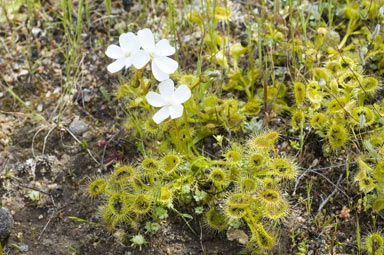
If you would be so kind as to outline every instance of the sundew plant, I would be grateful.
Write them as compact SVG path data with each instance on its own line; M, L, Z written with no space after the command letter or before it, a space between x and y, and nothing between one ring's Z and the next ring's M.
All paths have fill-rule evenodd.
M275 148L280 132L273 130L249 130L252 134L239 142L219 135L215 136L222 149L222 154L217 156L206 153L204 148L196 146L200 140L213 134L209 129L221 126L234 131L239 130L247 115L247 110L242 111L239 107L240 102L234 98L220 99L207 91L199 91L202 81L197 77L190 75L175 77L186 84L176 86L170 77L178 68L178 63L169 57L176 52L167 39L161 39L156 44L152 31L147 28L138 31L136 35L130 32L121 34L119 38L119 45L110 45L105 52L107 56L115 60L106 68L112 73L132 67L136 68L132 80L122 86L127 87L127 93L142 111L131 110L136 122L134 127L139 134L144 134L155 143L156 150L148 150L142 159L129 165L116 164L113 173L109 176L97 178L89 185L89 193L93 196L101 195L106 202L100 208L100 212L107 223L114 228L120 228L127 225L139 232L143 227L142 222L151 216L154 222L146 225L147 231L153 231L158 221L166 216L169 210L184 218L188 219L193 216L181 212L192 205L196 214L202 214L206 227L217 232L235 228L245 227L250 233L250 239L242 242L252 251L270 250L276 242L276 222L286 216L289 210L289 204L280 185L297 177L298 168L293 158L279 156ZM147 65L153 77L145 78ZM258 112L260 107L256 102L251 110ZM131 93L130 89L135 89L136 93Z
M199 218L211 233L241 231L247 236L240 241L247 254L266 254L277 244L281 223L288 221L293 217L290 194L295 193L302 177L314 172L334 185L336 191L321 203L318 214L343 185L342 192L347 198L345 204L359 212L378 214L384 209L384 104L381 82L384 64L384 46L381 28L384 18L384 1L322 1L306 4L301 1L262 1L256 6L247 0L247 8L251 13L243 17L244 26L240 36L236 32L236 8L232 11L228 2L206 0L190 5L184 2L186 14L182 22L176 21L173 1L168 1L170 14L168 24L161 30L155 30L156 26L136 27L130 31L123 31L104 52L110 61L106 67L111 79L120 76L114 95L123 105L127 117L124 126L137 140L138 158L124 159L116 163L109 175L95 177L89 185L89 194L102 200L99 211L109 228L120 231L135 245L146 245L146 236L155 234L161 227L160 222L169 217L179 217L194 232L189 220ZM382 254L384 241L377 223L372 233L364 233L356 238L358 250L364 250L371 254ZM313 144L318 144L316 151L324 169L335 169L335 162L342 161L343 170L330 173L340 177L336 183L312 169L306 157ZM182 33L189 29L199 38L190 49L180 38ZM308 198L304 202L308 216L312 211L309 185L307 191ZM361 197L355 201L351 199L351 191ZM187 54L195 56L185 61ZM293 243L297 235L292 234Z
M324 255L384 255L384 0L57 0L0 0L0 254L70 254L157 254Z

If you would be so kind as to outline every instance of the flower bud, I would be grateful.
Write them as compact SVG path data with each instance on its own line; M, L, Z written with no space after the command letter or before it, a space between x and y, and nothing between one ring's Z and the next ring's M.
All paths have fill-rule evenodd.
M384 17L384 5L380 7L379 10L379 17Z
M372 34L371 39L372 41L376 39L380 31L381 27L381 25L379 24L377 24L373 33Z

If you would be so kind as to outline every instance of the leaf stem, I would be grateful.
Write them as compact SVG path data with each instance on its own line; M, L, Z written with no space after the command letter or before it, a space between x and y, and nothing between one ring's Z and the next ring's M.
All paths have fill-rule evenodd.
M184 150L180 136L179 130L175 119L171 120L173 121L175 127L177 139L179 144L179 148L180 152L183 152L184 154Z
M188 123L187 113L185 111L184 116L184 120L187 131L188 130L187 134L190 141L191 141L191 145L194 152L197 156L201 156L197 149L196 148L194 144L193 140L191 136L191 134Z

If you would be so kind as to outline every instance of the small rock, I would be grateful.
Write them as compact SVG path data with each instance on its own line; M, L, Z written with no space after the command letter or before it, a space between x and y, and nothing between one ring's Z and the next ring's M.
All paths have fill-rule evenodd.
M69 130L76 136L80 136L88 130L88 126L87 125L83 120L82 120L77 119L73 120L69 127Z
M23 70L20 71L18 75L21 76L23 76L29 74L28 70L23 69Z
M19 246L20 248L19 247L20 251L25 252L27 252L29 250L29 246L27 245L21 245Z
M40 34L42 30L41 29L37 27L33 27L31 33L32 31L33 36L37 37L39 34L39 32Z
M125 236L125 232L121 229L119 230L114 233L113 234L114 237L121 242L124 240Z
M14 221L12 216L7 208L3 207L1 207L0 210L0 240L3 240L7 238L11 233L14 226Z
M241 244L245 245L248 241L248 236L244 231L237 229L233 229L235 230L229 230L227 233L227 239L230 241L236 240Z
M53 94L57 94L60 93L61 89L60 87L56 87L54 91L53 90Z

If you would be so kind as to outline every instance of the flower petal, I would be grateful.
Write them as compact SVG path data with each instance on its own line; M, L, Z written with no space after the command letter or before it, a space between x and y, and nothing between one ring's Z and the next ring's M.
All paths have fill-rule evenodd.
M145 97L150 105L156 107L161 107L165 105L166 104L164 100L160 94L153 92L149 92Z
M105 53L109 58L116 59L122 58L124 56L124 52L123 51L119 46L115 45L110 45L105 52Z
M161 39L156 45L155 52L157 56L169 56L174 54L175 52L175 48L171 46L168 40L166 39Z
M118 59L112 63L108 65L107 70L112 73L113 73L120 71L123 67L124 69L125 63L126 65L125 59L126 58L120 58Z
M171 117L171 119L173 119L181 117L183 113L183 109L184 109L183 105L179 104L175 104L177 105L173 105L168 107L169 109L169 113Z
M133 52L140 49L140 43L137 37L137 36L130 32L128 33L124 33L120 35L119 40L120 47L125 51L128 52Z
M154 51L155 47L154 37L151 31L147 28L146 28L139 31L138 31L137 35L140 43L144 50L149 51Z
M178 67L178 63L174 60L168 57L160 56L159 57L155 57L153 60L158 67L159 67L161 71L165 73L170 74L174 73L177 69Z
M169 79L162 81L159 85L159 90L160 94L164 100L166 100L172 98L174 93L174 82L170 79Z
M165 120L165 119L169 117L169 111L168 107L162 107L152 118L156 124L158 124Z
M139 50L135 52L131 57L132 64L138 69L140 69L144 67L148 62L150 59L150 57L148 53L142 50Z
M177 101L179 104L183 103L188 100L191 96L191 91L188 86L183 84L184 85L181 85L176 89L174 93L174 97Z
M126 57L128 58L125 58L125 68L129 68L132 64L132 59L130 57Z
M152 69L152 72L157 81L163 81L169 79L169 75L160 70L160 68L156 65L154 61L153 60L151 65Z

